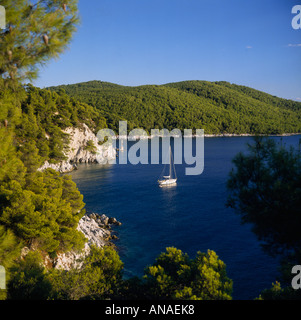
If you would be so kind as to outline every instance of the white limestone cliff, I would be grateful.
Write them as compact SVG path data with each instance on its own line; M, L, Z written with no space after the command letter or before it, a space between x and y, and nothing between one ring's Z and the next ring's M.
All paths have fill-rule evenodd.
M53 169L61 173L71 172L76 168L76 164L81 163L96 163L105 164L111 161L116 159L116 149L112 145L108 146L104 145L99 145L98 140L96 136L90 129L87 125L83 124L81 128L70 127L63 131L69 135L69 149L65 153L67 159L57 164L50 164L47 160L44 164L39 170L42 171L49 168ZM95 149L94 153L87 149L88 141L90 144L92 140Z
M78 230L83 233L87 240L87 241L83 250L79 252L72 250L70 252L58 254L56 258L53 262L54 268L59 269L66 270L77 269L81 268L84 259L90 252L90 247L94 245L99 248L109 244L114 237L112 234L111 226L114 225L119 226L122 224L114 218L110 218L105 215L92 214L90 215L86 215L79 221Z
M43 265L48 268L53 268L66 271L74 269L79 269L81 268L85 258L89 255L91 246L93 245L99 248L101 248L107 245L113 245L112 240L118 239L117 238L112 229L112 226L119 226L122 224L114 218L110 218L103 214L101 215L93 213L81 218L78 225L77 230L83 233L83 234L87 240L83 249L79 251L77 250L71 250L65 253L61 253L59 252L55 258L51 258L48 254L44 255L43 261ZM29 247L24 247L21 252L21 258L23 258L31 251L39 250L32 245Z

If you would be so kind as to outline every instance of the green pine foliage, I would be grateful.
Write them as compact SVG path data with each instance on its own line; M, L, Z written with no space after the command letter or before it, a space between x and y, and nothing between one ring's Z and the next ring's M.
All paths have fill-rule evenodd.
M0 206L1 211L0 220L0 224L10 229L29 246L33 244L46 252L63 251L69 250L74 247L82 247L84 242L84 238L82 234L76 230L79 220L84 215L83 207L84 209L83 197L79 192L69 176L61 176L53 170L48 170L44 172L36 172L26 174L26 169L24 165L21 174L7 176L1 183L0 192L1 199Z
M255 300L301 300L301 294L300 290L294 290L290 285L290 283L288 286L284 287L281 286L280 282L276 281L276 282L272 284L272 288L263 290L259 297Z
M70 41L78 23L78 15L77 0L30 1L26 0L21 1L17 0L2 0L1 3L6 9L6 15L7 29L0 33L0 76L5 79L12 85L17 81L22 81L25 79L31 79L37 76L38 67L63 52Z
M83 199L75 184L69 176L62 176L52 170L41 172L37 169L46 161L57 162L65 159L64 152L68 144L68 136L62 131L68 127L75 127L86 124L96 132L100 129L106 127L106 119L92 107L84 103L80 103L66 95L63 91L56 93L50 91L22 85L25 80L35 78L40 65L59 55L70 41L78 20L77 0L9 1L4 0L0 2L6 9L7 28L0 31L0 265L6 267L7 291L0 290L0 298L19 299L48 299L53 285L48 277L49 273L42 264L43 259L47 253L54 255L58 252L64 252L74 249L81 249L86 241L83 234L77 230L79 219L85 214ZM103 255L95 253L93 261L88 260L85 264L86 273L90 280L95 276L96 267L100 274L98 283L102 291L95 289L95 294L111 295L115 284L119 279L118 273L121 266L116 252L107 252ZM25 245L34 250L21 259L20 251ZM104 281L108 281L108 286L104 286Z
M82 269L74 269L69 271L53 269L47 270L43 267L41 254L38 252L31 252L22 260L12 268L12 279L9 283L8 288L8 298L12 300L92 300L109 299L117 295L119 286L121 286L123 265L117 253L113 248L108 246L101 248L91 247L91 253L84 259Z
M92 245L90 255L86 258L81 269L74 269L69 271L57 270L51 270L47 277L51 284L52 288L49 294L49 299L60 300L98 300L111 299L117 297L119 289L122 284L122 273L123 265L116 250L109 246L98 248Z
M88 82L49 88L55 91L63 89L72 97L96 107L107 119L108 127L118 133L118 121L127 119L129 130L142 127L149 132L153 129L161 129L165 128L169 130L178 129L204 129L206 134L218 134L222 133L237 134L270 134L297 133L301 132L301 103L278 98L253 89L224 82L189 81L160 85L153 85L134 87L122 86L100 81L92 81Z
M9 283L11 276L9 270L13 265L16 259L19 258L22 245L22 242L20 242L11 230L7 229L3 226L0 225L0 266L5 268L5 279L6 283ZM0 288L0 300L5 300L7 297L7 290Z
M129 299L162 300L232 300L232 282L227 276L225 263L219 259L216 253L210 250L206 253L198 252L194 259L190 259L188 255L175 247L166 248L166 252L160 254L153 265L146 267L144 275L142 279L136 278L131 279L125 282L125 287L124 296Z
M21 260L11 268L11 280L9 281L7 291L9 300L46 300L51 289L51 285L47 278L47 270L43 266L42 261L42 257L38 251L32 252L27 253L25 258Z
M262 243L264 249L269 253L281 257L281 284L285 285L283 289L278 281L270 289L264 290L259 299L270 300L283 300L300 299L300 293L292 288L292 266L301 264L301 238L300 234L301 224L300 208L301 202L301 157L300 148L287 147L282 144L276 144L274 140L260 137L256 137L253 144L248 145L248 153L239 153L233 160L234 167L230 174L227 186L229 191L228 206L234 208L241 217L243 223L251 223L253 231Z
M0 141L1 145L0 152L0 224L13 231L16 236L30 246L34 245L47 252L66 251L74 247L82 248L84 241L83 235L76 230L79 220L84 214L84 208L83 197L69 176L62 176L51 170L43 172L37 171L44 161L57 162L64 159L64 151L68 142L68 138L62 130L70 126L79 126L83 123L87 123L96 127L102 122L93 108L75 101L62 92L58 94L47 90L38 89L27 85L26 89L17 87L20 94L18 99L12 89L7 88L3 90L1 103L6 106L6 111L1 115Z
M90 152L95 154L96 152L96 146L95 146L93 141L92 140L88 140L86 144L85 150L89 151Z
M26 99L23 100L21 105L22 117L22 122L16 126L16 138L18 143L18 147L24 154L28 148L27 143L30 142L35 144L38 150L39 155L43 161L47 160L51 163L55 163L60 161L65 160L65 152L68 148L69 136L62 131L68 127L81 127L84 123L96 133L100 129L107 127L106 120L92 107L84 103L81 103L70 97L62 90L57 93L48 90L36 88L28 84L25 88Z
M191 259L179 249L167 247L166 251L160 254L153 265L146 268L144 278L123 279L123 264L114 248L107 246L100 248L92 246L90 254L83 260L82 268L68 271L54 269L46 270L42 265L41 255L37 252L31 252L19 263L12 270L12 279L9 283L8 290L8 299L49 300L101 300L105 299L120 300L134 299L145 300L231 300L232 288L232 281L227 277L225 264L219 259L215 252L210 250L206 253L198 252L195 259Z
M266 248L272 251L291 250L300 250L301 242L301 238L300 234L301 224L300 208L301 202L301 157L300 150L292 147L288 148L268 138L256 137L253 144L248 145L248 154L239 153L233 160L235 168L231 171L227 186L229 191L228 206L234 208L242 217L243 223L250 223L254 225L253 229L258 237L266 243Z

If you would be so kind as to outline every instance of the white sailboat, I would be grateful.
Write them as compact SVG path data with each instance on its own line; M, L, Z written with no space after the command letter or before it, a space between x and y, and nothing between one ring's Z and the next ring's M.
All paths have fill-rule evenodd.
M163 174L164 170L163 171L161 175L161 176L163 175L164 176L162 178L158 180L159 185L163 187L164 186L176 185L177 179L176 172L173 160L172 152L170 146L169 155L169 175L164 175Z

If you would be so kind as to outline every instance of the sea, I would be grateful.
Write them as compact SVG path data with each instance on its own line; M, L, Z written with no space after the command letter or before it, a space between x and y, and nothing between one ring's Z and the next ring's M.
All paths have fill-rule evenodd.
M119 239L114 241L124 266L124 277L142 276L146 267L154 263L157 256L168 247L175 247L188 254L190 258L194 258L198 251L205 252L209 249L215 251L219 257L227 265L227 276L233 280L233 300L252 300L258 297L263 289L272 288L272 283L280 279L279 269L279 258L270 256L263 248L261 243L252 231L252 225L242 224L240 215L225 206L229 195L226 187L230 171L234 167L232 160L240 152L246 153L248 144L253 142L253 137L213 137L204 139L204 170L201 175L189 176L185 174L187 166L183 158L183 164L175 165L178 181L176 186L167 188L159 188L157 181L165 164L117 164L82 164L71 174L84 198L87 212L105 214L110 217L114 217L123 224L113 229ZM279 144L298 147L301 135L294 136L272 137ZM130 141L127 148L130 149L136 142ZM150 150L151 140L144 140Z

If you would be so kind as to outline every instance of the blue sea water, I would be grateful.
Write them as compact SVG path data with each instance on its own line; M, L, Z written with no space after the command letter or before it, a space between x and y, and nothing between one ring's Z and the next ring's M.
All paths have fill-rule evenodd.
M78 170L72 173L73 179L84 196L87 211L101 213L113 217L122 222L122 226L114 228L118 234L119 239L116 243L121 259L124 263L124 271L125 277L137 275L141 276L146 266L154 263L156 257L168 247L172 246L182 250L193 258L198 251L205 252L209 249L215 251L221 260L226 263L228 276L233 280L233 298L246 300L257 298L262 290L271 287L272 283L279 279L278 268L279 264L277 259L270 256L262 250L260 243L252 231L250 225L242 225L240 218L232 209L226 208L227 192L226 185L229 173L233 165L231 161L238 152L246 150L246 144L253 141L251 137L225 137L221 138L205 138L205 165L203 174L198 176L185 176L185 170L186 164L176 166L178 181L177 186L172 188L158 188L157 180L163 169L163 165L96 165L80 165ZM298 145L300 136L272 137L285 145ZM134 143L130 142L128 148Z

